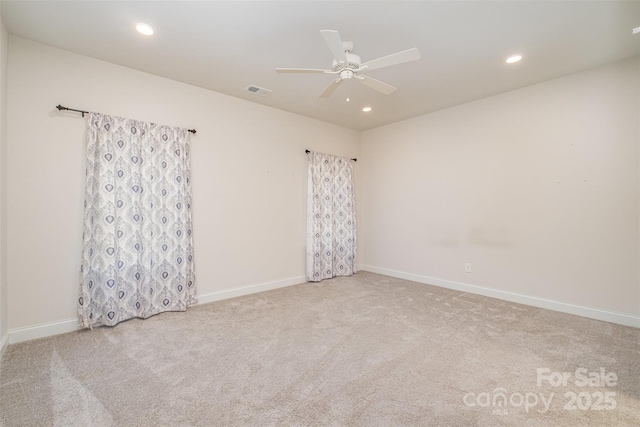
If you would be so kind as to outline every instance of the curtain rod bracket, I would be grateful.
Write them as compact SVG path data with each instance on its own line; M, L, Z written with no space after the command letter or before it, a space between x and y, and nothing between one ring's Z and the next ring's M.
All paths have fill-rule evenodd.
M73 109L65 107L61 105L57 105L56 108L60 111L64 110L71 111L80 112L82 115L83 118L86 112L86 114L90 113L88 111Z

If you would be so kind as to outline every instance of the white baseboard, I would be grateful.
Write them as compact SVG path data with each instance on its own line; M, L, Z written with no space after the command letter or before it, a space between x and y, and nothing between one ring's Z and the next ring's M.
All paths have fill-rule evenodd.
M217 301L266 291L299 284L306 282L306 278L302 276L291 278L248 286L198 295L198 304L204 304Z
M584 317L633 327L640 328L640 316L636 315L615 312L565 303L536 297L489 288L430 277L379 267L368 265L362 265L362 270L421 283L494 298L536 307L580 316Z
M72 332L80 329L77 318L20 328L12 329L5 336L0 344L6 346L6 340L10 344L41 338L64 333ZM302 283L306 281L305 276L300 276L291 278L227 290L198 295L198 305L236 297L270 290Z
M48 323L35 325L27 327L12 329L9 330L9 344L13 344L21 342L75 331L79 329L78 319L76 318Z
M9 337L9 333L7 332L1 337L0 338L0 361L1 361L7 346L8 346Z

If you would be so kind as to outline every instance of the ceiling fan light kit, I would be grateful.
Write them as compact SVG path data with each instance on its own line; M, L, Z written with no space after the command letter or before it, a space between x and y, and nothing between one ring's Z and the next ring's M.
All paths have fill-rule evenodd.
M409 49L363 63L360 57L352 53L354 45L352 41L342 41L338 32L333 30L320 30L321 34L334 57L331 69L280 68L275 68L278 73L312 73L333 74L338 76L325 89L318 97L323 98L329 98L343 81L354 79L367 86L384 94L391 94L397 88L366 75L360 74L369 71L420 59L420 54L417 48Z

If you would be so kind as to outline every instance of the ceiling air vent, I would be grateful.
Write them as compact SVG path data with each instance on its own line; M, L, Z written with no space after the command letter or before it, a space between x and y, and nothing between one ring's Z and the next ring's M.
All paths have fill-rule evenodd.
M271 93L272 91L268 89L263 88L252 85L251 85L246 88L247 91L263 96L265 96Z

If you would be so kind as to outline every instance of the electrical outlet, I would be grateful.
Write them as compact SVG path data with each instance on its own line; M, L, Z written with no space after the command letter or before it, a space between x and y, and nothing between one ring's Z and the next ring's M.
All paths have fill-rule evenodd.
M464 268L465 272L470 273L471 273L472 269L471 271L471 263L465 263Z

